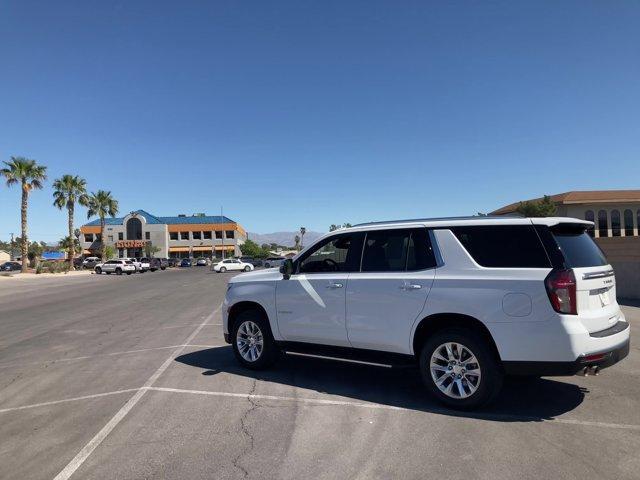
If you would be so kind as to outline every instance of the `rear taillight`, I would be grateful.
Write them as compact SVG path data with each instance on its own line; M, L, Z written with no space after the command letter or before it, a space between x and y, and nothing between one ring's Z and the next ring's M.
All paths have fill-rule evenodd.
M576 280L573 271L569 269L567 270L552 270L545 280L545 286L552 306L556 312L566 314L577 314L576 297Z

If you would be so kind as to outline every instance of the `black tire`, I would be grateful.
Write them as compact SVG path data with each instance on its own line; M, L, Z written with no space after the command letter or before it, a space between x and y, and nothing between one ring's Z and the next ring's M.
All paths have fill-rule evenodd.
M102 273L102 269L100 267L96 267L95 269L95 273L97 274L101 274Z
M118 275L122 275L122 270L121 268L117 268L115 271L116 274Z
M221 267L220 269L220 273L225 273L227 269L225 268L227 267Z
M248 272L252 269L248 266L245 266L244 269L245 272Z
M470 329L458 328L440 330L426 340L420 353L419 364L422 377L427 389L442 403L457 410L473 410L489 404L494 400L499 393L503 383L503 371L494 351L482 335ZM431 357L440 346L449 342L453 342L464 346L475 355L481 374L480 380L475 391L465 398L453 398L440 390L432 376L430 366ZM454 394L459 393L457 385L454 392L450 392ZM449 372L442 375L449 376ZM452 380L445 380L448 384ZM447 363L443 362L448 370ZM462 382L467 382L463 378Z
M254 370L260 370L269 368L276 362L280 355L280 351L272 335L268 321L262 312L255 310L248 310L240 313L234 321L231 338L232 338L232 345L235 356L239 363L245 367ZM262 336L263 344L262 350L258 358L253 361L246 360L239 351L238 342L238 338L240 327L246 322L251 322L258 327Z

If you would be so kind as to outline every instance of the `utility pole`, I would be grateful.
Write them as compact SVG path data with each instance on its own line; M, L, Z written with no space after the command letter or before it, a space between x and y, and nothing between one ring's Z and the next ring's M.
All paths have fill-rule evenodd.
M224 229L224 224L223 207L221 206L220 208L221 216L222 232L221 231L222 249L222 260L226 259L225 258L224 238L226 233Z

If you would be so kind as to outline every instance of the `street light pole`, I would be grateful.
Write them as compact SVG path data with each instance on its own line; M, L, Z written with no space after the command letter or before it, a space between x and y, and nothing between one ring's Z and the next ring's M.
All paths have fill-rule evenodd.
M224 224L223 207L221 205L221 222L222 228L221 235L222 245L221 243L222 251L222 260L226 259L225 258L225 254L224 239L225 235Z

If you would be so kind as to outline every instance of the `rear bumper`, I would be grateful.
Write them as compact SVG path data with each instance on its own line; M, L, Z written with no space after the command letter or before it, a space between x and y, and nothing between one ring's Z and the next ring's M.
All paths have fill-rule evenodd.
M628 338L625 343L615 349L603 352L598 352L592 353L578 357L575 361L569 362L520 361L509 361L503 362L504 370L507 375L529 375L552 376L569 376L574 375L580 372L586 367L598 367L600 370L611 366L617 363L623 359L628 355L630 347L630 341Z

